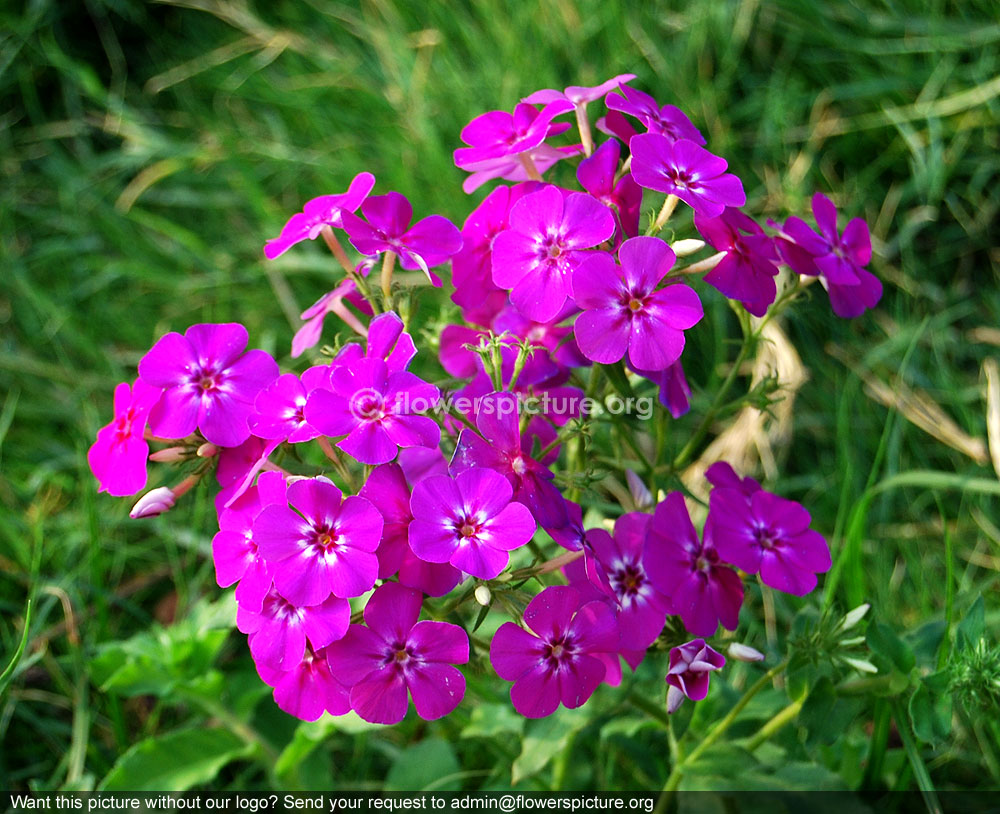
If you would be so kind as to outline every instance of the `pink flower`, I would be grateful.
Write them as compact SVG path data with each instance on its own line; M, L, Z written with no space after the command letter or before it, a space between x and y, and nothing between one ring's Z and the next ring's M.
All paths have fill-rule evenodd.
M696 635L708 636L714 634L720 621L729 630L736 629L743 596L743 585L738 575L720 561L720 556L711 543L711 535L706 533L704 542L699 540L680 492L673 492L656 507L644 551L643 564L652 584L671 599L674 613L680 616L686 628Z
M566 100L555 100L540 111L530 104L521 103L516 105L513 114L503 111L492 111L482 114L471 121L461 132L461 138L469 147L457 149L453 155L457 168L470 169L489 161L526 152L541 145L545 138L565 131L570 124L553 125L552 121L555 117L573 109L573 103Z
M569 86L562 92L551 89L545 89L537 91L524 98L522 102L534 105L539 104L545 105L558 100L565 100L578 107L585 107L589 102L594 101L624 84L636 78L634 74L620 74L596 86Z
M333 675L330 670L325 649L314 650L308 646L301 660L296 666L283 670L274 669L260 661L256 663L258 673L264 682L274 688L273 697L278 707L285 712L304 721L315 721L326 711L333 715L342 715L350 710L349 692Z
M641 370L662 370L675 363L683 351L685 340L683 330L694 326L703 317L703 309L696 293L686 285L676 283L657 290L658 286L673 265L675 256L667 244L655 237L636 237L625 241L619 251L620 266L606 253L594 253L581 263L572 278L576 303L585 310L576 320L574 331L580 349L587 358L605 364L619 361L628 353L630 363Z
M438 388L405 371L390 372L387 364L379 359L363 358L351 364L334 367L331 373L331 390L314 390L307 400L305 412L306 420L323 434L331 437L348 436L336 445L362 463L375 465L389 462L395 458L400 447L420 446L436 447L440 440L440 428L431 418L417 414L433 407L440 399Z
M301 664L308 644L315 651L344 636L349 626L351 609L348 600L329 595L323 602L310 606L295 606L273 590L266 595L259 611L239 605L237 612L237 627L241 632L249 634L249 647L256 664L276 670L287 671Z
M696 212L694 218L695 227L717 251L726 253L717 266L705 275L704 280L729 298L740 301L752 315L762 317L776 297L776 287L774 279L778 272L778 255L773 241L753 220L737 209L727 207L718 218L708 218Z
M253 522L252 535L264 557L272 565L275 587L280 595L296 606L310 606L322 602L330 595L347 598L361 595L372 588L376 579L378 564L374 553L381 537L383 521L377 510L364 498L353 496L343 499L340 490L325 478L300 479L287 487L287 504L266 506Z
M548 186L526 196L515 204L510 213L510 228L497 236L493 244L492 273L494 284L511 290L511 302L525 317L540 322L550 321L559 313L572 293L572 275L587 255L585 250L597 245L613 236L616 221L610 211L588 194L572 193L565 197L557 187Z
M728 165L725 160L710 153L691 140L683 139L674 142L664 135L649 133L634 136L629 144L632 155L631 171L635 180L640 186L653 190L675 195L707 218L721 215L726 206L743 206L747 200L739 177L726 172Z
M619 634L612 610L602 601L582 602L580 593L570 587L552 586L545 589L531 600L524 613L524 622L530 632L510 622L504 623L497 631L491 643L490 660L498 675L504 680L513 681L511 700L516 711L528 718L548 717L560 704L568 708L576 708L585 703L605 677L606 666L599 656L618 652Z
M615 212L619 231L623 236L633 237L638 234L640 213L642 198L642 190L629 173L625 173L616 183L615 178L618 168L620 156L620 143L612 139L601 145L592 156L583 160L577 170L577 177L580 184L588 193Z
M308 368L300 377L294 373L283 374L257 395L254 406L254 412L249 418L249 425L254 436L267 439L278 439L292 443L299 443L315 439L320 434L305 419L304 410L308 395L313 390L325 386L329 379L329 367L324 365Z
M711 672L721 669L725 664L725 658L699 638L671 649L669 657L669 667L665 680L668 685L667 712L673 714L686 697L693 701L703 700L707 696Z
M401 264L406 269L421 269L435 285L440 286L440 280L429 272L429 268L442 264L462 248L462 239L458 229L442 215L430 215L411 226L412 210L410 202L398 192L392 191L384 195L369 198L360 206L367 222L350 213L342 213L343 224L353 246L362 254L372 256L391 250L399 255Z
M534 534L536 525L527 507L511 500L514 491L507 479L491 469L473 468L460 473L453 479L447 476L428 478L415 484L410 502L413 519L409 526L409 544L415 555L429 562L438 563L448 562L456 568L481 579L494 579L508 565L510 551L526 544Z
M605 98L605 102L609 110L627 114L639 120L647 129L649 133L661 134L674 142L685 139L697 145L705 145L705 139L680 109L672 105L660 107L652 96L631 87L625 86L620 88L623 95L609 92Z
M160 395L160 390L137 379L131 387L126 383L119 384L114 390L114 420L98 431L95 443L90 447L87 457L91 470L99 484L99 489L117 497L136 494L145 487L147 480L146 465L150 449L144 438L148 414Z
M141 519L155 517L171 509L175 504L176 495L170 488L161 486L153 489L143 495L134 505L129 514L131 519Z
M454 665L467 663L469 656L468 634L458 625L433 621L418 621L422 600L420 592L396 583L385 583L376 590L364 609L365 626L352 624L345 637L328 648L327 655L332 672L344 684L350 686L350 704L359 716L372 723L396 724L406 716L408 692L419 715L423 720L435 720L451 712L465 696L465 678Z
M304 211L293 216L284 226L279 237L268 241L264 249L265 256L269 259L274 259L286 251L293 245L306 239L314 240L326 224L336 228L342 226L341 215L344 211L354 212L373 188L376 179L370 173L362 172L353 179L347 192L342 194L321 196L308 201L304 207Z
M486 182L499 178L510 181L521 182L532 180L532 176L528 171L526 165L529 161L539 175L543 175L549 168L562 159L574 156L583 151L583 145L574 145L555 147L544 143L516 155L510 155L469 164L461 168L472 173L463 183L463 192L472 193Z
M320 341L324 321L327 314L334 312L339 313L342 317L353 318L343 303L348 302L363 314L371 315L371 307L363 297L358 293L354 281L346 278L332 290L321 297L311 306L301 313L300 318L305 322L293 336L291 356L297 358ZM358 273L367 275L368 269L360 264L357 269Z
M197 428L208 441L223 447L235 447L247 439L250 433L247 421L258 393L278 376L278 366L271 356L260 350L243 351L248 341L247 329L236 323L223 324L200 324L189 327L183 336L172 332L164 335L138 363L140 378L150 386L163 389L162 395L150 412L149 423L152 434L165 438L185 438Z

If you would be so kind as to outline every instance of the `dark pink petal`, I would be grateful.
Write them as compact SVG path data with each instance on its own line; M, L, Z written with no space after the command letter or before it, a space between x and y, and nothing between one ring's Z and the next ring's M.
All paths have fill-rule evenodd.
M520 503L512 502L490 519L485 522L483 532L478 536L492 547L508 551L513 550L527 543L532 537L537 527L536 523L529 509Z
M611 255L605 252L592 252L577 267L572 276L572 294L578 306L587 309L597 309L606 307L618 302L624 289L620 268L616 265Z
M388 463L394 459L398 451L398 445L391 440L384 427L377 423L371 422L361 422L343 441L339 442L337 446L362 463L372 465Z
M358 418L350 411L350 403L348 399L327 390L315 390L309 394L304 411L305 417L309 424L325 435L332 437L337 437L349 434L358 425Z
M545 589L533 598L525 610L523 618L526 625L533 631L544 639L552 638L567 628L570 618L580 605L580 594L572 588L561 586L552 586Z
M510 681L516 680L539 664L543 659L544 643L512 622L504 622L494 635L490 650L490 659L494 669L502 679Z
M406 684L412 696L417 713L423 720L436 720L452 712L464 697L466 685L464 677L458 669L448 664L433 664L423 664L406 674Z
M418 415L398 415L383 423L384 430L391 441L399 447L418 447L437 448L440 441L440 426L431 418Z
M457 625L434 621L419 621L412 627L407 640L408 644L413 646L421 659L425 661L452 664L463 664L469 661L469 640L465 631Z
M351 687L383 663L389 652L389 646L380 635L362 625L352 624L342 638L333 642L326 648L325 652L332 674L347 687Z
M491 469L483 468L473 468L458 475L454 481L462 499L451 504L455 509L465 504L474 512L482 512L488 517L496 517L510 502L513 492L509 482L501 475ZM513 514L510 519L515 520Z
M568 297L572 295L572 278L558 266L551 263L537 267L521 279L513 288L510 294L510 300L520 313L532 320L546 322L554 319L565 305Z
M314 522L328 527L333 525L339 513L342 499L342 493L334 484L324 479L316 478L310 478L292 482L287 489L287 498L289 503L306 517Z
M336 547L332 566L327 569L327 582L335 596L348 598L360 596L373 588L378 574L378 560L374 553L363 551L348 545Z
M209 442L222 447L237 447L251 436L248 421L252 411L251 402L240 400L226 392L216 391L209 397L203 397L198 423L198 428Z
M244 574L249 564L254 558L255 554L245 534L231 531L220 531L212 538L212 550L217 582L220 587L227 587L238 581Z
M654 371L666 369L680 358L685 345L685 337L682 331L676 330L660 321L652 318L633 318L631 322L631 330L628 336L628 348L629 360L634 367L645 370ZM657 309L653 312L658 315L667 309Z
M296 555L301 552L311 531L311 525L299 515L286 506L273 505L264 508L254 521L253 530L253 538L265 557L272 562L277 562Z
M429 521L414 519L408 526L408 539L410 548L417 557L429 563L444 563L449 562L459 543L459 539L454 527L439 520Z
M138 367L139 375L144 382L152 387L163 388L173 387L186 380L187 371L194 368L198 361L197 352L186 338L177 333L171 332L160 338L140 361Z
M221 369L229 368L237 359L248 343L248 334L246 328L238 323L225 323L223 324L199 324L190 326L185 332L185 338L188 340L202 362L215 362Z
M739 575L729 568L721 567L715 567L711 570L710 587L712 595L712 602L722 625L729 630L734 630L738 627L739 612L742 605L744 594L744 587Z
M568 196L563 204L562 233L568 245L575 248L586 249L598 245L612 236L615 229L614 216L605 206L591 196L583 193L573 193Z
M462 571L480 579L488 580L496 578L508 564L509 556L506 551L479 543L475 538L463 538L459 536L457 540L457 545L449 560L452 565Z
M574 659L566 666L557 673L559 684L560 699L565 707L572 709L582 706L590 697L599 684L604 680L606 669L604 663L598 659L590 656L581 656Z
M149 416L149 425L152 435L163 438L183 438L193 433L197 426L201 405L201 398L194 385L173 386L165 390L151 410Z
M234 593L235 598L240 608L255 613L260 613L265 598L272 586L273 580L271 572L265 559L259 555L253 559L240 579Z
M373 594L365 608L364 617L369 627L391 643L404 641L419 617L422 601L420 592L396 583L385 583Z
M335 530L352 547L367 552L374 552L381 538L384 522L382 516L372 503L360 496L348 496L340 507L339 514L334 525Z
M672 267L676 260L675 254L664 241L656 237L640 236L624 241L619 249L619 258L624 278L630 289L644 294L652 292ZM674 327L691 327L678 325Z
M303 613L302 628L311 646L318 650L343 637L347 631L350 624L351 609L349 602L345 599L330 596L321 604L305 608Z
M620 644L620 631L613 612L604 601L590 601L580 607L569 628L581 648L588 652L617 652Z
M390 725L398 723L405 717L407 708L407 692L402 673L393 662L370 673L352 687L350 697L352 709L364 720L374 723Z
M518 423L519 406L516 397L509 393L497 393L482 397L477 422L477 426L483 436L499 449L507 452L518 450L520 445L520 433Z
M811 592L816 586L818 580L815 573L798 568L783 557L780 551L764 552L761 562L760 577L763 583L777 590L799 596L803 596Z
M596 310L588 310L580 315L574 325L574 335L582 353L590 360L604 364L611 364L620 360L629 348L631 327L629 321L618 307Z
M555 674L546 665L538 665L517 679L512 687L510 692L512 704L517 712L528 718L541 718L552 714L560 703L560 690L559 681Z

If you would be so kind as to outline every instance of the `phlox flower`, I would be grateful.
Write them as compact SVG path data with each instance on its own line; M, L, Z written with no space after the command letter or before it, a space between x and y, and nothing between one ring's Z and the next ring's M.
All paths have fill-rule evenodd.
M666 136L654 132L635 136L629 142L632 158L631 173L641 187L674 195L690 205L695 211L708 217L717 217L728 206L736 207L745 205L746 198L741 181L736 175L726 172L728 165L725 160L710 153L687 138L674 142Z
M314 650L308 646L301 660L296 666L283 670L276 670L261 662L256 663L258 673L263 681L273 688L273 699L281 710L301 720L315 721L326 712L336 716L345 714L350 710L349 691L333 676L328 663L325 649Z
M619 232L625 237L633 237L638 234L640 213L642 200L642 190L629 173L625 173L616 183L615 178L618 168L620 156L620 143L612 138L603 144L589 157L580 162L577 172L577 177L580 184L589 194L614 211L617 216Z
M293 336L291 356L296 358L319 342L325 318L329 313L336 312L347 315L345 302L351 303L360 313L371 315L371 308L367 301L359 294L353 280L345 279L331 291L323 295L311 306L301 313L300 318L305 322ZM357 271L366 276L369 269L359 266Z
M712 522L713 540L721 557L750 574L759 573L762 582L777 590L801 596L810 593L818 583L816 574L828 571L832 564L829 548L821 534L809 528L812 516L800 504L763 490L753 481L741 489L718 485L711 491L709 516ZM738 477L733 473L720 477L719 471L728 464L715 464L717 480L732 483Z
M455 150L454 159L456 166L462 169L471 169L484 162L524 153L541 145L548 136L564 132L570 125L566 123L556 125L552 124L554 118L573 109L573 103L562 98L548 104L540 111L530 104L522 103L516 105L513 113L502 111L489 111L478 116L463 128L459 137L469 146Z
M565 100L578 107L585 107L588 103L599 99L611 91L636 78L634 74L620 74L596 86L569 86L562 92L552 89L544 89L537 91L522 99L524 103L535 105L539 104L546 105L558 100Z
M556 527L545 527L544 529L557 544L570 551L578 551L584 548L586 537L586 531L583 524L583 512L580 504L566 500L565 504L566 512L566 523Z
M762 317L776 296L776 285L774 279L778 272L777 264L779 259L773 240L749 217L737 209L727 207L720 216L712 219L695 212L694 221L696 229L717 251L726 253L718 265L704 276L704 280L727 297L741 302L752 315Z
M254 520L252 530L253 538L272 568L275 588L280 595L296 606L316 605L332 595L345 598L358 596L373 588L378 568L375 552L382 534L383 519L368 500L353 495L343 499L340 490L323 477L295 481L287 487L287 503L266 506Z
M363 610L366 626L352 624L346 635L327 649L327 656L332 673L350 689L350 705L360 717L372 723L396 724L406 716L408 692L419 715L423 720L435 720L451 712L465 696L465 678L454 665L467 663L469 656L468 634L458 625L434 621L418 621L422 598L419 591L391 582L378 587Z
M118 384L114 392L114 419L98 431L96 441L87 452L88 463L99 484L99 489L117 497L132 495L142 490L147 482L147 463L149 448L144 436L149 412L160 396L160 390L145 383L140 378L130 387L128 383Z
M272 589L265 597L260 610L256 611L244 606L237 606L237 626L240 631L249 635L249 648L256 663L273 670L288 670L302 663L307 644L315 651L344 636L349 626L351 610L349 601L330 595L323 602L309 606L299 606L290 602Z
M421 559L435 563L448 562L456 568L480 579L494 579L508 565L510 551L526 544L535 532L536 524L528 508L512 499L514 491L506 478L491 469L473 468L462 472L453 479L447 476L427 478L415 484L410 502L413 519L408 530L410 548Z
M243 353L249 338L245 327L236 323L223 324L200 324L189 327L183 336L173 332L161 337L140 361L138 366L140 378L148 385L164 391L149 413L150 430L154 435L165 438L184 438L198 429L209 442L224 447L235 447L247 439L250 433L247 421L258 393L278 376L278 366L271 356L259 349Z
M648 379L657 385L659 389L659 401L670 413L676 419L689 412L691 391L686 378L681 361L677 361L662 370L657 371L641 370L630 364L626 365L636 373Z
M743 596L743 585L738 575L722 563L709 534L701 541L691 521L681 492L672 492L656 507L645 544L643 564L651 583L671 600L674 613L680 616L686 628L696 635L707 636L714 634L720 621L729 630L736 629Z
M470 194L487 182L496 179L500 179L517 182L537 181L536 173L529 173L528 166L532 166L540 177L558 161L577 155L583 151L583 145L574 145L555 147L544 143L516 155L510 155L469 164L461 168L471 173L462 184L463 191Z
M583 602L579 592L568 586L550 586L535 596L527 606L523 617L526 630L511 622L504 623L497 631L491 643L490 660L498 675L504 680L513 681L511 700L516 711L528 718L548 717L560 704L568 708L576 708L585 703L605 677L606 665L598 656L617 653L619 646L619 634L613 612L604 601Z
M386 362L372 358L363 358L351 364L334 366L331 373L331 390L314 390L307 400L305 414L307 421L325 435L332 437L347 436L336 445L362 463L375 465L392 461L401 447L417 446L436 447L440 440L440 428L433 420L417 413L434 407L440 399L438 388L405 371L390 372Z
M668 685L667 702L667 712L673 714L686 697L693 701L703 700L707 696L711 672L721 669L725 664L725 657L716 651L699 638L671 649L669 656L669 666L665 681Z
M367 222L350 213L342 213L343 225L353 246L362 254L372 256L393 250L399 257L402 267L408 269L420 268L437 287L441 281L428 269L441 264L461 249L462 241L459 231L449 220L440 215L431 215L411 225L412 207L408 199L394 190L386 194L367 198L360 208Z
M632 365L643 370L662 370L675 363L682 353L685 342L683 330L690 328L702 318L703 310L697 294L685 284L676 283L656 290L676 259L666 242L654 237L635 237L625 241L619 250L619 265L606 253L593 253L580 264L573 277L574 299L584 311L575 321L574 332L579 348L588 359L605 364L616 362L627 354Z
M871 245L869 229L865 221L859 218L852 219L841 234L837 228L837 211L832 201L821 193L816 193L812 200L812 209L819 231L815 232L801 218L791 217L786 220L777 241L782 256L788 265L799 274L820 276L828 292L834 313L843 318L852 318L875 306L881 298L882 286L879 280L864 268L871 261Z
M629 115L637 119L646 127L648 132L664 135L672 141L687 139L698 145L705 145L705 139L684 113L678 107L671 105L660 106L652 96L629 86L619 87L622 95L611 92L606 95L605 104L609 110Z
M376 553L379 565L378 579L386 579L396 576L401 584L417 589L431 596L442 596L452 590L462 579L462 572L447 563L428 562L416 556L409 545L408 530L413 517L410 505L410 488L402 466L398 463L380 465L374 469L359 492L360 496L370 501L383 517L383 533ZM437 453L442 468L436 474L445 475L448 471L439 450L425 450ZM413 448L404 452L422 451L426 448ZM409 457L401 454L401 459Z
M651 583L643 563L643 556L651 515L634 512L623 515L616 520L613 536L603 529L591 529L586 533L585 557L588 576L593 583L604 588L615 604L618 626L621 633L621 648L627 650L645 650L656 640L663 628L667 614L671 606L670 599Z
M342 227L341 215L344 211L353 212L360 206L375 184L375 178L371 173L361 172L353 179L347 192L341 194L320 196L309 201L304 205L303 212L295 214L284 226L279 237L268 241L264 249L265 256L269 259L274 259L286 251L293 245L306 239L314 240L320 233L324 226Z
M509 393L497 393L481 397L477 422L478 434L466 429L462 431L450 466L452 476L473 468L482 467L493 469L505 477L514 489L514 500L527 506L539 525L546 527L560 527L566 524L565 500L552 482L554 476L548 468L531 457L523 448L519 422L517 397Z
M493 283L505 289L511 289L511 302L527 318L540 322L550 321L560 312L572 294L572 275L587 254L586 250L598 245L612 236L615 229L615 218L606 207L588 194L572 193L566 196L556 187L548 186L525 196L512 207L509 218L510 228L497 236L493 243L492 271Z
M268 464L269 455L281 444L281 439L265 440L252 435L237 447L220 449L218 453L218 463L216 469L216 480L222 488L215 497L215 507L220 517L223 510L235 504L253 484L254 479Z
M264 507L273 504L284 505L286 500L286 488L283 476L275 471L260 474L256 485L251 487L229 508L223 510L219 516L219 532L212 538L212 552L217 582L220 587L227 587L238 581L235 597L238 604L250 611L259 612L272 583L272 569L259 549L252 532L254 520Z
M320 434L306 420L304 412L308 394L315 389L325 387L329 380L329 369L326 365L310 367L299 376L292 373L284 374L258 393L254 405L254 413L248 418L252 435L267 439L278 439L292 443L299 443L315 439Z

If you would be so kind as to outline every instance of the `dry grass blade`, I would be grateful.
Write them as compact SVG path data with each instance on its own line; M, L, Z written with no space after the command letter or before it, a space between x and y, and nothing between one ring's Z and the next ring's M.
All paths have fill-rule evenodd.
M1000 366L995 359L991 357L983 361L983 370L986 381L986 414L987 436L990 457L995 471L1000 478Z

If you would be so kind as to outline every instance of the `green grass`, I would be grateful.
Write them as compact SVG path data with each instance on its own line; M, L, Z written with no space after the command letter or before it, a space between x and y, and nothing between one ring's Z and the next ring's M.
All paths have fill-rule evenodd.
M341 189L362 168L412 199L416 213L441 212L460 223L471 206L450 156L463 125L482 110L508 108L535 88L595 83L624 70L640 75L635 84L686 111L747 185L749 211L760 219L805 213L814 190L831 193L844 214L869 221L886 295L876 312L849 323L834 319L821 292L796 308L784 326L809 372L775 489L804 502L832 544L836 563L825 599L841 610L869 600L873 615L907 638L924 666L938 663L941 626L956 627L980 593L986 598L987 640L1000 641L997 610L1000 527L996 474L867 396L864 376L921 389L968 434L985 439L982 360L998 354L995 330L1000 312L996 219L1000 201L1000 31L993 2L762 1L681 3L545 0L535 3L274 2L68 3L40 0L0 12L0 655L4 667L19 649L27 600L34 599L27 645L0 700L0 787L79 788L97 785L135 742L209 722L254 745L214 781L233 790L269 784L381 787L391 767L407 764L432 736L454 741L458 782L471 789L510 783L512 765L528 788L659 788L667 777L667 736L661 721L629 704L630 690L604 691L579 715L528 728L525 746L507 733L505 686L487 674L470 674L471 702L443 722L382 730L302 729L263 699L242 639L232 634L206 655L205 674L227 676L217 692L118 693L102 688L107 666L94 659L108 643L187 618L201 597L217 598L209 548L214 519L209 495L198 493L165 518L129 523L126 503L96 493L84 456L97 428L109 419L112 392L158 335L200 321L243 321L255 343L286 363L295 314L330 287L336 268L320 246L304 246L266 267L260 247L307 198ZM792 766L808 765L853 786L916 788L914 752L938 789L998 786L996 713L956 708L952 734L938 743L900 738L901 701L868 694L848 698L851 713L837 740L817 744L788 726L776 740ZM710 380L716 343L707 324L692 341L706 364L688 370L696 385ZM727 686L695 711L691 727L718 719L736 697ZM659 698L662 675L646 664L631 687L633 697ZM777 691L747 709L746 736L781 707ZM759 645L765 640L753 595L746 632ZM801 603L777 600L781 635ZM273 777L262 757L295 745ZM436 304L428 299L421 314L434 325Z

